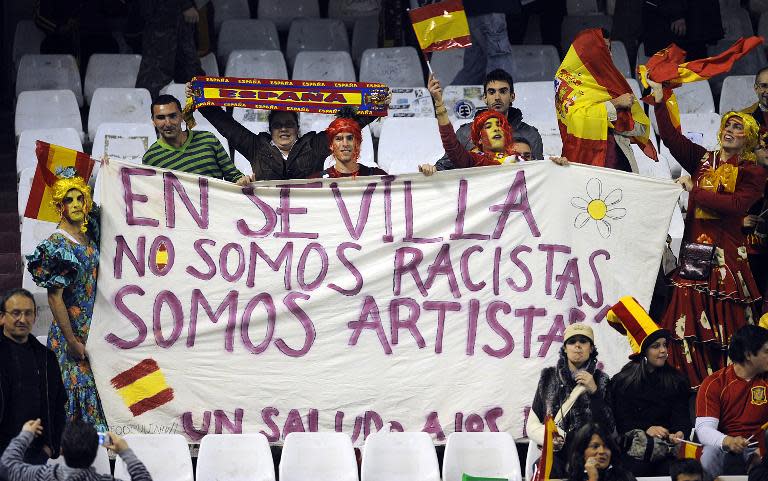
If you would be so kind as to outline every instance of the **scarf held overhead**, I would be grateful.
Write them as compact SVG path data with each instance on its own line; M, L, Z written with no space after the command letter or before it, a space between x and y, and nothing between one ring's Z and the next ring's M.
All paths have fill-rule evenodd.
M349 106L356 107L358 115L387 116L387 108L385 103L389 88L385 84L373 83L341 82L265 79L251 79L227 77L193 77L191 84L192 94L184 108L184 119L191 129L195 124L192 115L195 109L206 106L234 107L327 114L335 114L343 107Z

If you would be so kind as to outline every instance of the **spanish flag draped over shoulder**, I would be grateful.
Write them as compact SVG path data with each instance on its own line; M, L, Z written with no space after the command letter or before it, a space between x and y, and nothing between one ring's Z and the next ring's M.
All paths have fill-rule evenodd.
M631 88L621 73L616 69L600 29L588 29L579 33L573 42L555 76L555 105L563 147L562 155L574 162L598 166L605 166L609 127L619 131L631 131L637 122L645 126L645 134L640 137L635 137L631 140L640 146L647 157L657 160L657 154L649 139L650 121L639 102L635 101L630 111L619 111L617 120L613 125L608 121L606 102L623 94L632 93Z
M421 48L424 53L455 48L465 48L472 45L466 14L461 0L446 0L438 3L429 4L419 8L411 9L409 13L417 39Z
M549 481L550 479L554 456L554 447L553 440L555 435L559 435L553 418L551 414L546 414L544 422L545 430L544 443L542 447L542 454L539 460L533 481Z
M65 168L70 167L74 168L78 176L82 177L87 182L90 177L95 162L88 154L53 144L37 141L36 146L37 165L32 184L29 198L24 213L25 217L51 222L58 222L60 217L52 202L51 186L58 179L54 172L59 168Z

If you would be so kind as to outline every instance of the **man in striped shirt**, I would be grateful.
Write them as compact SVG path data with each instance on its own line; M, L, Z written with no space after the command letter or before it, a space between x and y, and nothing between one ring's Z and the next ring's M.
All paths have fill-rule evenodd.
M182 114L180 102L172 95L160 95L152 102L151 109L153 123L160 135L158 139L143 156L143 164L217 178L243 185L252 180L238 170L221 144L214 134L206 131L181 130Z

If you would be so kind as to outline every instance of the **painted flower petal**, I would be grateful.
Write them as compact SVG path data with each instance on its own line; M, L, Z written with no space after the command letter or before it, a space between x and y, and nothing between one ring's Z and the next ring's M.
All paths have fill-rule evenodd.
M571 200L571 205L574 207L586 210L587 207L589 203L590 202L581 197L573 197Z
M574 222L574 227L578 228L582 228L591 218L591 216L586 212L581 212L575 217Z
M604 200L607 205L612 205L617 203L621 201L623 197L623 193L622 190L617 188L612 191L608 194Z
M606 212L606 216L612 219L620 219L624 217L628 211L624 208L611 208Z
M597 228L600 234L603 238L607 238L610 236L611 230L611 226L607 221L603 220L596 222Z
M600 180L596 178L593 178L588 181L586 188L587 195L589 196L590 200L600 199L602 194L602 184Z

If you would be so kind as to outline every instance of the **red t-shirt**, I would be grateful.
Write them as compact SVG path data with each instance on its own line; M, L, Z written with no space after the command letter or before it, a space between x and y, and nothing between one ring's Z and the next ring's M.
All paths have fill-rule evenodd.
M696 417L710 417L719 419L718 430L727 435L748 437L758 432L760 426L768 420L768 379L765 374L758 376L749 381L739 378L735 373L733 365L729 365L704 379L700 387L696 400Z

